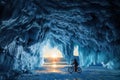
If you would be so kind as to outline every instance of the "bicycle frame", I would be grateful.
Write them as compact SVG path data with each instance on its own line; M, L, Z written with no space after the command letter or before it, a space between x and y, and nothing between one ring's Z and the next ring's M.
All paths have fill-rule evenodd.
M74 65L69 65L68 68L68 72L71 73L75 72L74 69ZM81 67L78 66L77 72L79 73L83 72L82 71Z

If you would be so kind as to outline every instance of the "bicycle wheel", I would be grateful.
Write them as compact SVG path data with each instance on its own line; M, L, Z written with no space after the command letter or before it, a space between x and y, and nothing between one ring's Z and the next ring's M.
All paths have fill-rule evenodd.
M68 67L64 67L63 71L66 72L68 72Z
M79 66L78 69L78 71L76 72L81 73L82 71L82 70Z
M68 72L71 73L75 70L74 69L73 67L68 67Z

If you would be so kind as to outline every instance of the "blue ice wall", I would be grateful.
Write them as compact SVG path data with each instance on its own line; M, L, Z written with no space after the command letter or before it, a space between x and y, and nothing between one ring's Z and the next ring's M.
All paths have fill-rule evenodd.
M6 46L5 52L1 53L0 57L1 57L0 59L1 69L4 68L4 69L17 70L19 71L24 70L22 71L32 70L36 67L39 67L43 62L43 57L40 51L41 50L40 43L37 43L29 47L24 47L20 45L17 45L15 41L11 42L8 46Z
M92 64L101 64L105 67L112 69L120 69L120 57L119 59L120 53L120 26L120 4L119 6L120 1L118 0L102 0L104 1L92 0L88 1L88 0L54 0L14 0L0 0L0 68L1 70L6 69L4 70L15 69L21 70L28 69L33 69L41 64L42 64L43 60L41 51L42 47L42 43L47 40L50 39L50 43L53 47L56 46L60 45L59 48L68 62L70 62L71 59L73 55L74 47L75 45L79 46L79 55L80 61L79 61L82 66L88 66ZM3 67L5 66L6 68Z

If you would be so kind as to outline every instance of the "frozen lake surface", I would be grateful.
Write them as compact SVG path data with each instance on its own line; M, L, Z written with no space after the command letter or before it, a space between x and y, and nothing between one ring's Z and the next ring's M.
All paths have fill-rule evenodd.
M74 72L72 74L67 71L66 68L67 65L62 65L54 64L52 65L46 64L36 70L31 74L24 74L18 77L20 78L17 80L120 80L120 71L114 70L110 70L103 68L99 66L90 66L92 67L82 69L82 73L78 73Z

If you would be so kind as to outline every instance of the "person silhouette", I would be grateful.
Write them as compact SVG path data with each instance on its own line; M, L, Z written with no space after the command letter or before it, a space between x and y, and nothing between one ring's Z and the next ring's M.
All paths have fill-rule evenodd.
M72 64L73 66L74 64L74 70L76 73L78 69L78 65L79 65L76 59L75 58Z

